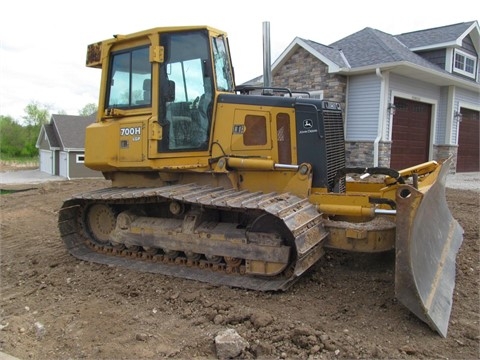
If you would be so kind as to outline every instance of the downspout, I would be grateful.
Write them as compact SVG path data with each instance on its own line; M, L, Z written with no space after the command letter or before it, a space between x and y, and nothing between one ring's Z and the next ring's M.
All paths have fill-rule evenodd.
M378 123L377 132L377 136L374 141L374 162L373 166L378 168L379 164L379 143L382 137L383 131L384 117L383 119L385 104L385 95L386 81L379 68L376 68L376 75L380 78L381 82L380 97L379 106Z

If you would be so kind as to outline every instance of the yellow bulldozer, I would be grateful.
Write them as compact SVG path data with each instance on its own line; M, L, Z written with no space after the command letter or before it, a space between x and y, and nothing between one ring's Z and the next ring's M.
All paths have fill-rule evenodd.
M396 252L395 295L403 304L442 336L447 334L455 277L455 258L463 238L463 231L448 209L445 194L445 181L451 160L432 161L399 171L380 167L346 168L342 107L340 103L299 96L289 89L236 87L226 32L207 26L155 28L127 35L120 35L88 46L86 66L102 70L97 120L86 129L85 166L102 172L112 187L75 195L65 201L59 213L59 231L71 255L83 260L222 285L264 291L286 290L319 260L327 249L362 252Z

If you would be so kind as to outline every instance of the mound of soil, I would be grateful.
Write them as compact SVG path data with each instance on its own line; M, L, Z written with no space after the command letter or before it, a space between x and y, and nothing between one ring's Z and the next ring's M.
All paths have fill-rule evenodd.
M57 228L57 215L63 201L73 194L107 186L109 182L101 180L79 180L45 183L33 189L1 196L1 253L0 350L22 359L156 359L168 357L182 359L208 359L217 357L214 341L216 335L230 327L249 343L238 359L371 359L478 359L480 343L479 287L480 283L479 197L477 192L447 189L448 203L455 217L465 229L464 241L457 259L457 277L448 337L443 339L394 299L394 254L366 255L329 252L287 292L265 293L214 286L192 281L79 261L68 254L60 238Z

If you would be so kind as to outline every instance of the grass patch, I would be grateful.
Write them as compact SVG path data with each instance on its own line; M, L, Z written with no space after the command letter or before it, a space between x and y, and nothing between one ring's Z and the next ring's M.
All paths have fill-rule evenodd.
M8 190L0 189L0 195L2 195L14 193L17 191L15 190Z
M13 190L5 189L0 189L0 195L12 194L14 193L26 191L30 190L32 189L25 189L15 190L11 189Z

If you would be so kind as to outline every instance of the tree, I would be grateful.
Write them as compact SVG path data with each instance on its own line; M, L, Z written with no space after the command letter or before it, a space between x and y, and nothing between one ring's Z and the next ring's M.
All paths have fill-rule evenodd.
M38 151L36 144L41 128L50 121L50 106L36 102L31 102L24 109L26 115L22 117L23 121L18 122L11 117L0 115L0 154L4 156L15 157L33 157L38 155ZM91 103L84 106L78 115L87 116L94 114L97 110L97 104ZM58 114L66 114L62 109Z
M43 125L48 123L50 118L49 110L50 106L46 105L41 105L36 102L32 102L28 104L24 110L27 115L23 117L26 123L25 130L26 136L23 149L22 154L26 156L33 156L38 155L38 150L36 147L36 141L38 137L40 130Z
M36 126L40 127L44 124L48 123L50 116L49 112L50 106L46 105L42 105L36 102L32 102L26 106L24 110L27 115L23 117L27 125Z
M79 112L79 115L84 116L88 116L93 114L98 111L98 108L96 104L94 103L88 103L90 104L86 104Z
M21 156L24 148L26 134L24 128L9 116L0 115L0 153L10 157L14 157Z

